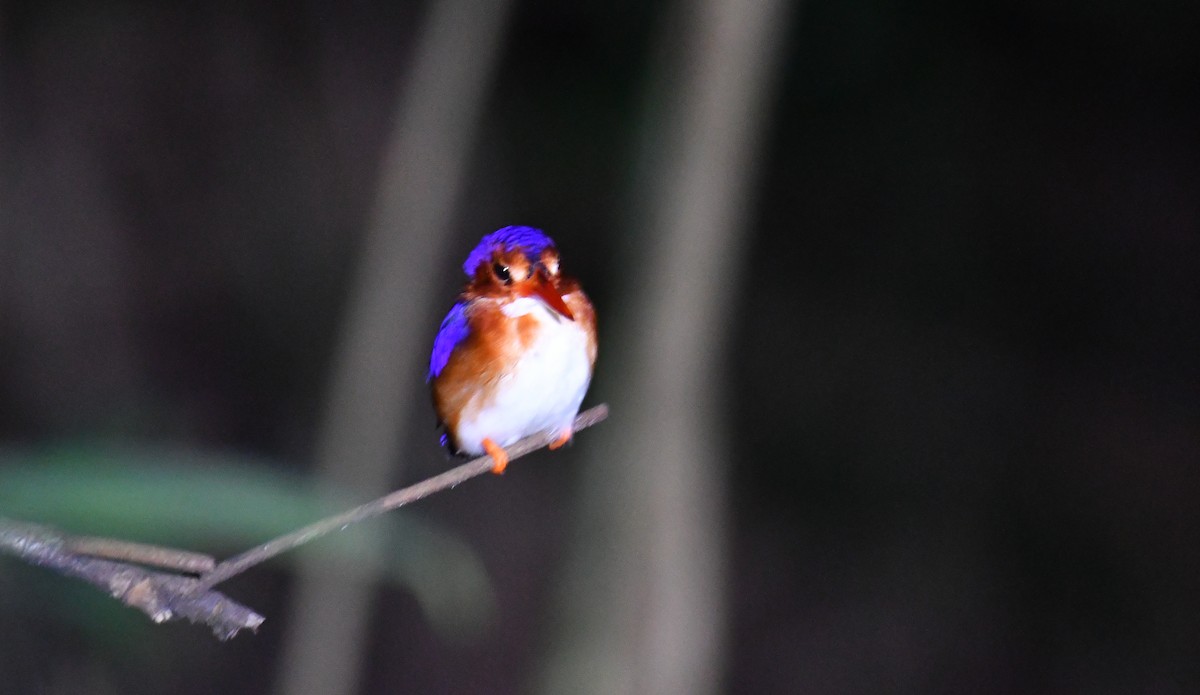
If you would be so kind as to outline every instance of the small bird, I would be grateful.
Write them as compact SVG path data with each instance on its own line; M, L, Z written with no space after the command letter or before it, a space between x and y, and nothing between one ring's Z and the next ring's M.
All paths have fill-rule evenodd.
M463 268L470 279L442 323L434 341L428 376L443 443L456 453L479 456L486 453L494 459L493 473L502 473L508 464L507 446L537 432L550 431L558 436L549 448L557 449L572 439L574 421L590 382L598 350L594 308L576 281L560 274L559 254L553 241L539 229L523 226L509 226L486 235L470 253Z

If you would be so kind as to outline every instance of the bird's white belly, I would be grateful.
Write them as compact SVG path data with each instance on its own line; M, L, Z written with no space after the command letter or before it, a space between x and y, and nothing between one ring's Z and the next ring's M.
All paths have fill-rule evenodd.
M591 369L588 358L588 337L580 325L554 312L540 301L532 298L521 298L507 305L503 311L510 316L532 315L539 326L528 349L515 351L521 356L511 368L505 371L494 388L475 396L466 408L457 428L457 444L462 452L474 455L485 453L481 442L486 437L504 448L529 435L546 430L557 433L569 429L590 383Z

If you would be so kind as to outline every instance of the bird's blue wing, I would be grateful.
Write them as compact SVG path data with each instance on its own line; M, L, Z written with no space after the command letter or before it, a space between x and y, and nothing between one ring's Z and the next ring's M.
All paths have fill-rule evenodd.
M435 339L426 381L431 380L439 376L446 365L453 350L468 334L468 324L464 302L458 302L450 310L442 322Z

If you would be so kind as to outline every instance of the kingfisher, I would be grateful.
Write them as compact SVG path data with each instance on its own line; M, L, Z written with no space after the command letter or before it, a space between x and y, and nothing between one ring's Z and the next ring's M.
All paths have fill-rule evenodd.
M526 226L508 226L486 235L470 253L462 267L469 280L444 319L435 338L427 377L444 444L456 453L476 456L487 454L493 458L493 473L502 473L509 462L505 448L530 435L547 430L557 437L549 448L556 449L571 441L574 421L592 377L598 349L594 308L577 281L560 273L559 253L553 241L542 230Z

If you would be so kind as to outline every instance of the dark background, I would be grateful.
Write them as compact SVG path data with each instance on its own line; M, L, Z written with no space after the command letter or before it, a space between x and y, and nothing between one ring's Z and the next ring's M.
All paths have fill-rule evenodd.
M1187 2L847 2L793 5L755 156L749 213L735 243L744 251L725 324L723 374L719 417L730 437L720 470L728 507L721 692L1187 693L1200 688L1200 475L1200 5ZM263 471L295 524L311 518L287 491L304 487L393 114L427 5L207 3L163 7L113 3L8 3L0 5L0 446L0 487L33 484L41 496L0 497L0 514L229 554L271 534L211 524L176 534L140 510L160 503L83 489L87 505L60 499L103 462L118 490L152 470L187 470L214 490L241 486ZM597 304L602 336L595 394L621 409L606 321L629 309L618 300L623 282L656 272L638 252L642 230L630 214L641 122L656 93L650 70L678 7L662 3L516 3L488 88L435 297L417 331L428 344L461 279L456 265L482 234L512 222L545 227ZM403 583L381 582L362 656L361 692L511 692L531 690L550 652L554 586L581 535L572 532L586 432L572 448L425 501L410 514L454 535L478 557L495 595L496 615L450 635L436 629ZM153 626L90 590L9 559L0 561L0 692L256 693L279 687L291 575L285 562L250 572L227 590L269 617L260 633L217 644L202 626ZM411 482L444 468L421 387L405 465L393 483ZM198 491L177 504L211 505Z

